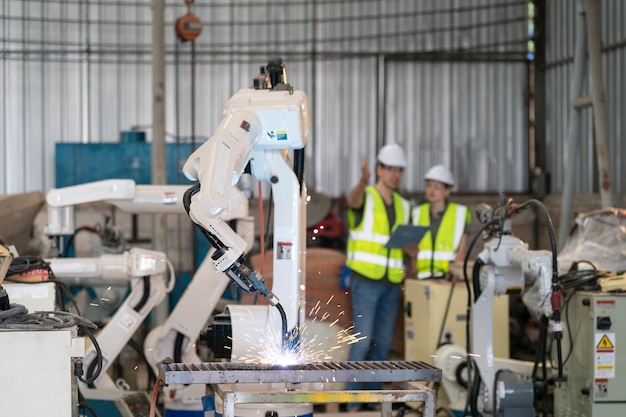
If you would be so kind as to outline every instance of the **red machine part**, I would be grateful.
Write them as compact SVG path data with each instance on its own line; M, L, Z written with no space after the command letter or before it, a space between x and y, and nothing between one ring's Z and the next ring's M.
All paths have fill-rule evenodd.
M188 12L188 13L181 17L176 21L175 28L176 33L179 38L183 41L192 41L196 39L201 33L203 29L203 25L199 18L192 13Z

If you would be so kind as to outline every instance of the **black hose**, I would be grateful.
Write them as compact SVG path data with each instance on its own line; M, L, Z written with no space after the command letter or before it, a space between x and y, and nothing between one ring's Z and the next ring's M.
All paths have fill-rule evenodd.
M196 181L191 187L186 190L183 196L183 205L187 214L189 215L190 211L190 207L192 196L196 194L200 189L200 183Z
M288 346L289 340L289 335L288 330L287 319L286 314L284 309L280 303L279 302L276 306L281 316L282 327L281 328L282 343L282 347L285 348Z
M481 379L478 370L474 369L473 383L471 389L470 395L468 399L470 406L471 413L472 417L479 417L480 415L478 408L478 400L480 389ZM475 368L475 366L472 367Z
M304 148L300 149L295 149L293 154L294 156L294 168L293 168L300 186L300 191L302 191L302 186L304 182L304 177L305 155L305 149Z
M537 350L535 356L532 373L531 375L533 380L537 379L538 370L539 364L545 356L545 348L548 330L548 317L542 316L539 323L539 333ZM546 368L543 369L545 381L545 376Z
M96 356L88 366L87 371L87 378L85 379L81 376L78 377L80 381L88 385L89 388L95 388L94 381L99 377L101 372L103 368L103 357L101 349L97 340L93 334L88 328L80 327L83 332L91 341L96 351Z
M136 306L132 307L136 312L140 312L140 311L146 304L149 298L150 293L151 289L150 277L148 276L144 276L143 279L143 285L144 289L143 292L142 297Z
M551 219L548 213L547 209L543 203L535 199L531 199L518 206L517 210L522 210L528 205L533 205L540 209L539 210L545 222L549 237L550 243L550 247L552 258L552 282L554 286L558 286L558 277L557 250L556 239Z
M177 332L174 345L174 353L173 351L174 358L174 362L177 363L181 363L182 361L182 354L183 350L182 346L186 336L179 332Z
M552 293L556 298L555 294L558 294L558 306L553 309L553 320L557 323L561 321L560 289L559 284L557 250L556 239L551 219L545 206L539 200L531 199L519 206L516 210L520 210L524 208L528 205L533 205L539 208L539 210L544 220L549 235L552 259L552 276L551 280L552 286ZM553 336L557 342L557 359L558 379L562 381L563 375L562 348L561 338L562 340L562 331L554 331ZM543 350L545 355L545 347L547 336L547 329L544 340L539 339L539 343L545 344Z
M482 293L482 289L480 286L480 274L481 268L486 264L480 258L473 264L472 275L472 282L473 286L474 302L476 302L479 298Z
M65 245L63 252L61 256L61 257L66 258L69 256L69 251L70 251L72 246L73 246L74 241L77 234L82 231L88 231L95 234L98 234L98 231L94 228L90 226L82 226L77 229L74 232L70 237Z

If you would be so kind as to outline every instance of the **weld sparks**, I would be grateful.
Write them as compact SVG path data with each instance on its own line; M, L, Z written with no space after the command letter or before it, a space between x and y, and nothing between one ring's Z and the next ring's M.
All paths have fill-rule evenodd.
M283 347L283 341L280 334L276 332L260 332L262 335L261 340L255 340L249 339L250 345L245 354L237 358L231 358L237 362L256 364L268 364L284 366L307 363L330 361L344 348L366 338L357 334L352 334L353 327L343 328L337 325L339 318L333 318L331 314L326 311L322 311L322 303L318 301L308 313L308 317L311 324L322 323L332 329L332 337L324 335L320 332L308 331L309 325L305 324L291 332L286 348ZM325 304L330 306L334 296L331 296ZM339 316L346 314L343 310L339 312Z

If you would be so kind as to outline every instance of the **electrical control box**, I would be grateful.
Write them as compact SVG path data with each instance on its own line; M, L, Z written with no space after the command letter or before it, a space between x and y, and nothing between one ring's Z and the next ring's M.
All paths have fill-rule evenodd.
M0 330L0 344L2 351L0 358L0 368L3 372L4 379L0 393L1 415L8 416L51 417L77 417L78 388L74 370L75 358L82 358L84 354L84 341L82 337L76 337L76 329L72 327L55 330Z
M405 309L404 313L405 327L404 331L405 343L405 360L423 361L434 365L432 356L442 343L452 343L466 347L467 304L468 306L467 289L464 282L452 282L447 280L433 279L421 280L411 279L405 281ZM505 295L494 297L493 332L494 338L493 342L494 356L501 358L509 358L509 298Z
M55 308L56 292L56 286L54 282L23 283L9 282L4 282L3 285L9 296L11 303L21 304L25 306L29 312L42 311L53 311Z
M622 354L621 347L626 346L626 294L617 293L587 292L579 291L567 298L563 305L562 319L565 324L562 343L563 372L564 381L556 384L554 395L554 417L572 416L583 417L605 417L623 415L626 408L626 355ZM551 361L556 365L556 354Z

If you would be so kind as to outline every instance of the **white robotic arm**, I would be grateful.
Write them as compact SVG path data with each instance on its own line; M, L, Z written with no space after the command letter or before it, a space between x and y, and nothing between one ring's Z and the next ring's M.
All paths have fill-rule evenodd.
M551 319L554 333L559 337L562 326L560 322L560 298L555 278L557 268L554 264L555 253L544 250L530 250L525 242L511 234L511 216L532 202L547 213L541 203L533 200L520 206L507 202L501 204L497 210L492 211L490 206L482 205L477 208L478 218L487 226L491 225L491 231L483 249L478 256L477 265L481 266L478 282L474 276L474 298L471 310L471 355L482 382L482 403L486 416L496 412L495 408L503 398L504 393L496 382L497 371L507 368L522 369L518 364L508 366L514 362L499 360L494 357L493 344L493 303L495 295L518 293L523 293L525 285L525 277L531 277L535 279L539 294L539 304L534 310ZM553 236L550 222L548 221L549 230Z
M130 281L131 292L110 320L97 335L98 349L93 344L86 352L84 359L86 374L83 379L90 379L100 366L99 376L89 384L80 383L80 389L93 388L118 389L106 372L108 368L143 322L154 306L161 302L171 287L165 284L168 270L172 274L172 268L164 253L144 249L134 248L127 252L117 255L104 255L98 258L54 258L46 260L57 278L67 280L97 278L110 282L121 280ZM98 366L100 355L102 359L102 365Z
M184 194L184 206L192 221L201 227L211 246L211 252L201 267L203 276L194 278L191 284L197 283L194 299L202 298L202 302L213 304L226 286L229 278L246 291L262 294L273 307L263 306L228 305L222 315L212 323L213 349L216 358L226 358L236 361L273 361L279 355L292 350L284 348L297 345L299 325L304 323L305 253L306 188L298 174L297 163L307 140L311 124L308 99L302 91L293 91L287 84L272 82L274 90L241 89L227 103L222 120L212 137L193 153L182 169L188 179L199 181ZM251 174L258 180L270 183L274 197L273 270L272 291L267 287L262 276L245 265L246 245L224 220L230 193L249 164ZM168 396L179 404L168 404L177 409L196 409L192 406L203 395L204 387L192 384L186 387L169 387ZM184 340L190 330L173 322L159 330L157 337L174 345L173 339ZM162 344L154 343L150 334L146 341L147 356L153 360L164 360ZM195 346L189 343L183 345L178 356L169 354L177 360L196 362ZM189 309L188 304L179 304L181 314ZM294 150L295 164L290 161L290 150ZM207 270L207 261L211 261L212 271ZM228 352L221 357L218 348ZM175 310L170 317L179 316ZM259 413L257 404L254 413Z
M49 190L46 197L48 220L44 233L51 238L52 246L50 255L55 257L63 253L64 237L72 234L76 231L75 218L75 206L82 204L98 202L107 202L129 213L176 213L185 214L182 201L184 193L187 187L183 185L136 185L134 181L129 179L110 179Z
M246 291L260 293L281 312L283 343L286 338L287 329L293 329L303 312L300 279L303 257L304 206L302 196L307 191L299 182L288 161L288 150L304 148L311 125L308 99L302 91L241 89L227 103L223 118L214 135L190 156L183 169L188 178L199 180L198 184L190 189L185 197L185 205L192 220L203 228L212 246L211 256L216 270L222 271ZM231 186L236 183L249 162L251 167L251 172L258 180L270 182L276 197L274 223L274 279L272 292L267 288L261 275L246 266L242 257L245 247L241 239L221 218L221 210L225 208ZM236 346L237 329L233 329L233 350ZM282 311L281 302L288 306Z
M98 202L106 202L128 213L139 214L184 214L183 197L189 186L183 185L136 185L133 179L109 179L60 188L52 189L48 192L46 198L48 214L48 222L44 233L54 239L58 239L64 235L71 235L76 231L75 220L75 206L82 204ZM237 229L244 231L241 235L251 235L245 230L252 220L248 215L248 201L242 191L233 186L228 195L221 218L225 220L237 219ZM245 243L250 244L252 239Z
M520 239L511 235L504 235L486 242L485 249L477 256L484 264L480 276L481 293L472 305L471 338L473 359L476 364L485 392L485 404L489 405L493 404L494 388L494 383L498 367L493 348L493 324L494 296L513 293L523 293L525 284L525 276L535 277L539 282L541 300L546 301L541 304L541 310L544 315L551 316L552 310L550 302L552 270L552 261L550 252L541 250L528 250L528 245ZM491 411L488 405L485 410Z
M307 96L300 91L279 91L242 89L229 100L222 120L213 136L191 155L182 170L189 179L199 181L198 189L193 192L189 207L189 217L208 232L212 246L216 249L212 256L215 268L224 272L245 290L251 292L260 291L273 306L279 302L276 296L264 286L262 276L258 280L255 273L245 268L241 258L246 247L241 238L222 220L220 213L227 206L229 189L238 182L249 161L255 178L275 184L277 179L272 171L277 164L268 163L265 151L271 151L303 148L310 128Z

